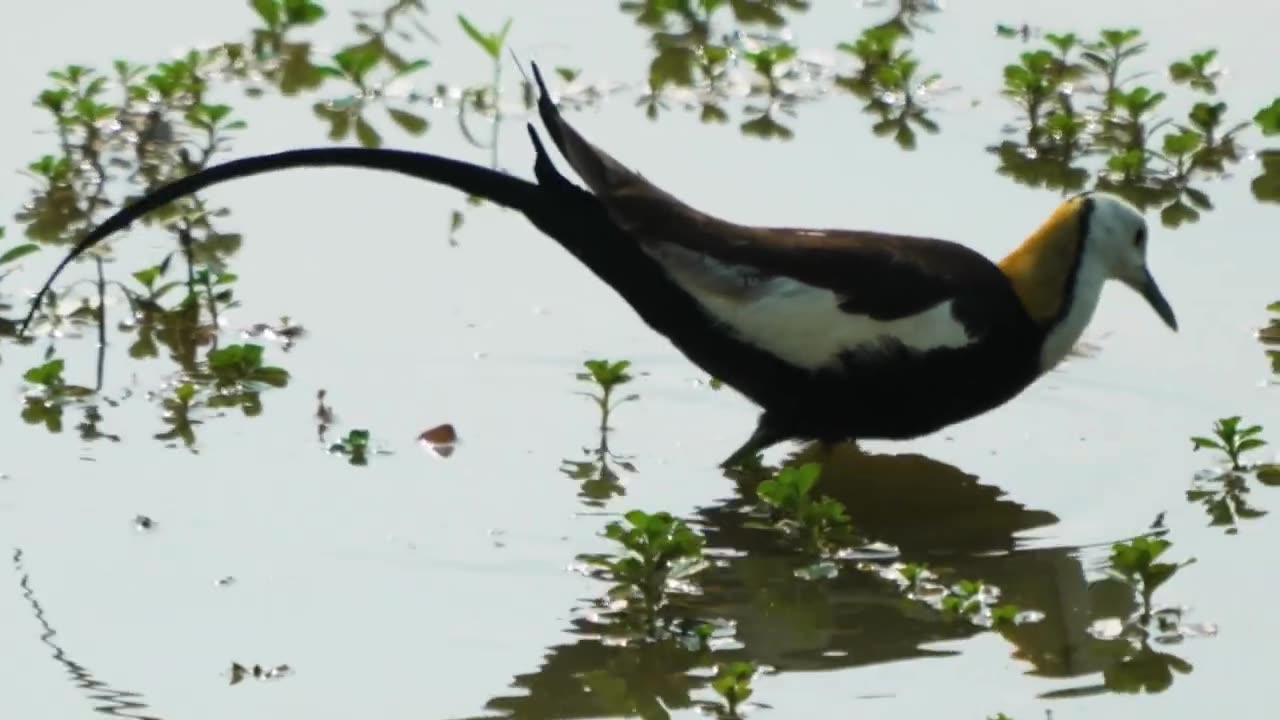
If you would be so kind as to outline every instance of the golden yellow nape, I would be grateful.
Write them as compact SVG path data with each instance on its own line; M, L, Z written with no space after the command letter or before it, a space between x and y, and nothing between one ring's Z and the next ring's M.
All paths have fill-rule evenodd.
M1008 277L1027 312L1036 323L1047 324L1059 316L1067 293L1067 283L1081 249L1088 198L1078 197L1062 203L1021 245L1000 261L999 266Z

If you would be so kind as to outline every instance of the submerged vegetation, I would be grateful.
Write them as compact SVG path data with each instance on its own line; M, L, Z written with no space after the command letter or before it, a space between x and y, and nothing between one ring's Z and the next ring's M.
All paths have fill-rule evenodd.
M571 620L574 642L549 648L544 665L512 683L528 694L491 700L490 709L518 717L629 715L660 717L688 707L729 719L762 709L763 679L782 666L834 669L942 654L931 646L987 632L1005 639L1036 673L1057 679L1101 675L1106 691L1159 693L1192 665L1160 647L1211 631L1184 621L1182 607L1158 604L1169 581L1191 563L1164 560L1172 543L1157 532L1111 545L1101 571L1087 570L1082 548L1026 548L1020 533L1057 520L987 492L958 470L927 459L857 457L851 469L797 457L775 468L755 460L737 471L738 496L709 504L687 519L670 512L631 510L603 527L609 551L577 556L585 573L609 585ZM353 14L335 52L324 55L312 41L321 22L342 23L315 0L248 0L246 36L195 49L166 61L57 67L34 103L47 114L52 140L25 163L31 193L0 235L0 359L18 380L21 421L56 435L71 421L83 443L135 439L112 412L126 401L151 403L158 420L151 439L197 453L202 425L258 418L288 388L317 383L283 367L307 333L291 318L232 326L240 304L238 258L248 238L236 231L231 210L196 196L170 204L139 223L170 247L147 261L125 267L107 246L86 255L91 277L54 288L25 338L15 337L24 308L11 277L36 253L58 254L124 203L223 159L248 130L254 100L271 95L307 101L318 127L298 130L301 145L328 141L380 148L397 132L416 141L449 122L496 169L503 123L522 121L534 105L532 88L507 62L519 16L488 26L463 14L442 22L419 0L400 0ZM1209 47L1182 58L1163 57L1139 29L1059 30L1003 25L995 30L1010 60L992 76L1000 82L1002 120L986 148L995 172L1020 184L1058 194L1107 189L1155 212L1170 230L1194 224L1214 209L1215 181L1243 173L1257 202L1280 203L1280 115L1280 98L1259 110L1223 100L1225 53ZM817 6L802 0L626 0L617 6L650 41L638 83L605 83L577 62L553 68L558 102L568 112L628 101L652 121L679 111L761 143L791 140L806 107L818 102L850 102L851 124L904 151L928 153L945 133L948 114L937 109L956 88L941 58L922 57L914 42L942 7L926 0L867 3L867 27L805 47L789 23ZM627 491L622 474L639 475L632 457L611 450L611 434L635 415L634 368L630 360L596 358L573 376L595 407L587 447L560 465L588 511L606 513ZM1266 443L1263 428L1229 416L1191 443L1225 464L1196 475L1185 499L1203 507L1213 525L1237 534L1240 522L1267 515L1249 496L1253 486L1280 486L1280 466L1258 460ZM364 427L342 428L321 389L314 414L319 448L356 467L383 453ZM482 82L457 83L425 54L437 31L465 42ZM118 341L130 361L164 368L143 393L117 389L107 365ZM1257 335L1280 383L1280 302ZM438 228L455 247L479 199L461 198ZM1047 627L1082 622L1080 658L1067 662ZM457 436L449 424L417 436L451 451ZM1057 604L1061 583L1083 600L1071 618ZM68 340L96 339L95 355L72 354ZM16 370L13 359L40 355ZM232 107L233 88L248 100Z

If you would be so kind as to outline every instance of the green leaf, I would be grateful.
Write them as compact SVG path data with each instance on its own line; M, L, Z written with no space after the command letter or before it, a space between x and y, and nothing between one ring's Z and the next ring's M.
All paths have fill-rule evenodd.
M370 42L346 48L334 55L333 59L340 69L359 83L363 82L365 75L382 59L382 50L380 45Z
M388 109L388 113L396 124L412 135L416 136L420 136L428 130L429 124L425 118L406 111L395 109Z
M278 367L265 367L258 370L253 374L252 379L256 381L264 383L273 387L281 388L287 386L291 375L285 370Z
M65 361L58 357L40 366L28 370L24 375L24 379L28 382L48 387L61 384Z
M495 61L499 60L506 36L513 21L508 19L498 34L487 34L480 31L462 14L457 15L460 24L468 36L488 54Z
M1267 443L1263 440L1256 438L1248 438L1238 443L1236 447L1237 451L1241 453L1265 446Z
M1225 451L1225 447L1216 441L1205 437L1192 437L1191 440L1193 443L1193 450L1208 449Z
M21 258L36 252L40 249L38 245L28 243L11 248L7 251L0 255L0 265L2 265L14 262ZM0 228L0 237L3 237L3 228Z
M284 0L285 18L289 25L302 25L314 23L325 17L326 12L323 6L310 0Z
M1280 96L1273 101L1271 105L1259 111L1254 117L1254 121L1258 125L1265 136L1269 136L1280 134Z
M281 8L277 0L251 0L252 7L267 25L271 29L276 29L280 26L281 16Z
M1176 133L1169 133L1164 136L1163 147L1165 154L1177 156L1190 154L1200 147L1203 137L1200 133L1194 130L1187 129Z
M162 271L159 266L154 266L134 273L131 275L141 284L149 290L153 289L155 281L160 277Z
M1166 563L1155 563L1149 567L1143 575L1143 580L1146 591L1153 592L1173 576L1180 567L1177 565Z
M381 135L362 116L355 117L355 126L356 136L359 142L363 147L370 148L377 148L381 146L382 142Z
M1256 475L1257 479L1262 483L1270 487L1280 487L1280 464L1266 464L1257 468Z

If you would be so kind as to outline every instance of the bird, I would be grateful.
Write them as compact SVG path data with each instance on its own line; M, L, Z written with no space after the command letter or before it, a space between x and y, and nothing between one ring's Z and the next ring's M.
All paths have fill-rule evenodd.
M526 124L534 156L532 180L468 162L410 150L337 146L304 147L228 160L174 180L127 204L94 228L66 254L34 297L20 333L24 332L56 277L81 253L150 212L184 196L227 181L291 168L337 166L394 172L454 188L518 212L610 287L648 327L665 337L687 360L755 404L760 411L749 437L719 465L731 469L784 441L832 443L919 438L1003 406L1063 360L1092 320L1105 284L1113 279L1137 291L1171 330L1178 331L1176 316L1147 266L1148 226L1141 211L1117 195L1089 190L1065 199L1006 256L995 261L956 241L884 231L751 226L712 216L675 197L589 141L561 115L535 61L530 65L538 92L536 113L556 150L582 183L575 183L558 169L533 121Z

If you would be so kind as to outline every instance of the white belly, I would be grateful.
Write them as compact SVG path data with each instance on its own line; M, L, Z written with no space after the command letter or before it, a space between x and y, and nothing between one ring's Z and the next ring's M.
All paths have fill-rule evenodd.
M918 314L894 320L879 320L863 315L852 314L840 309L838 296L830 291L787 279L775 279L763 282L746 298L735 298L711 292L700 292L696 286L688 288L707 309L741 338L797 366L813 370L838 364L840 354L850 350L875 350L890 342L900 343L909 349L921 352L946 348L961 348L975 341L952 313L953 301L945 300Z

